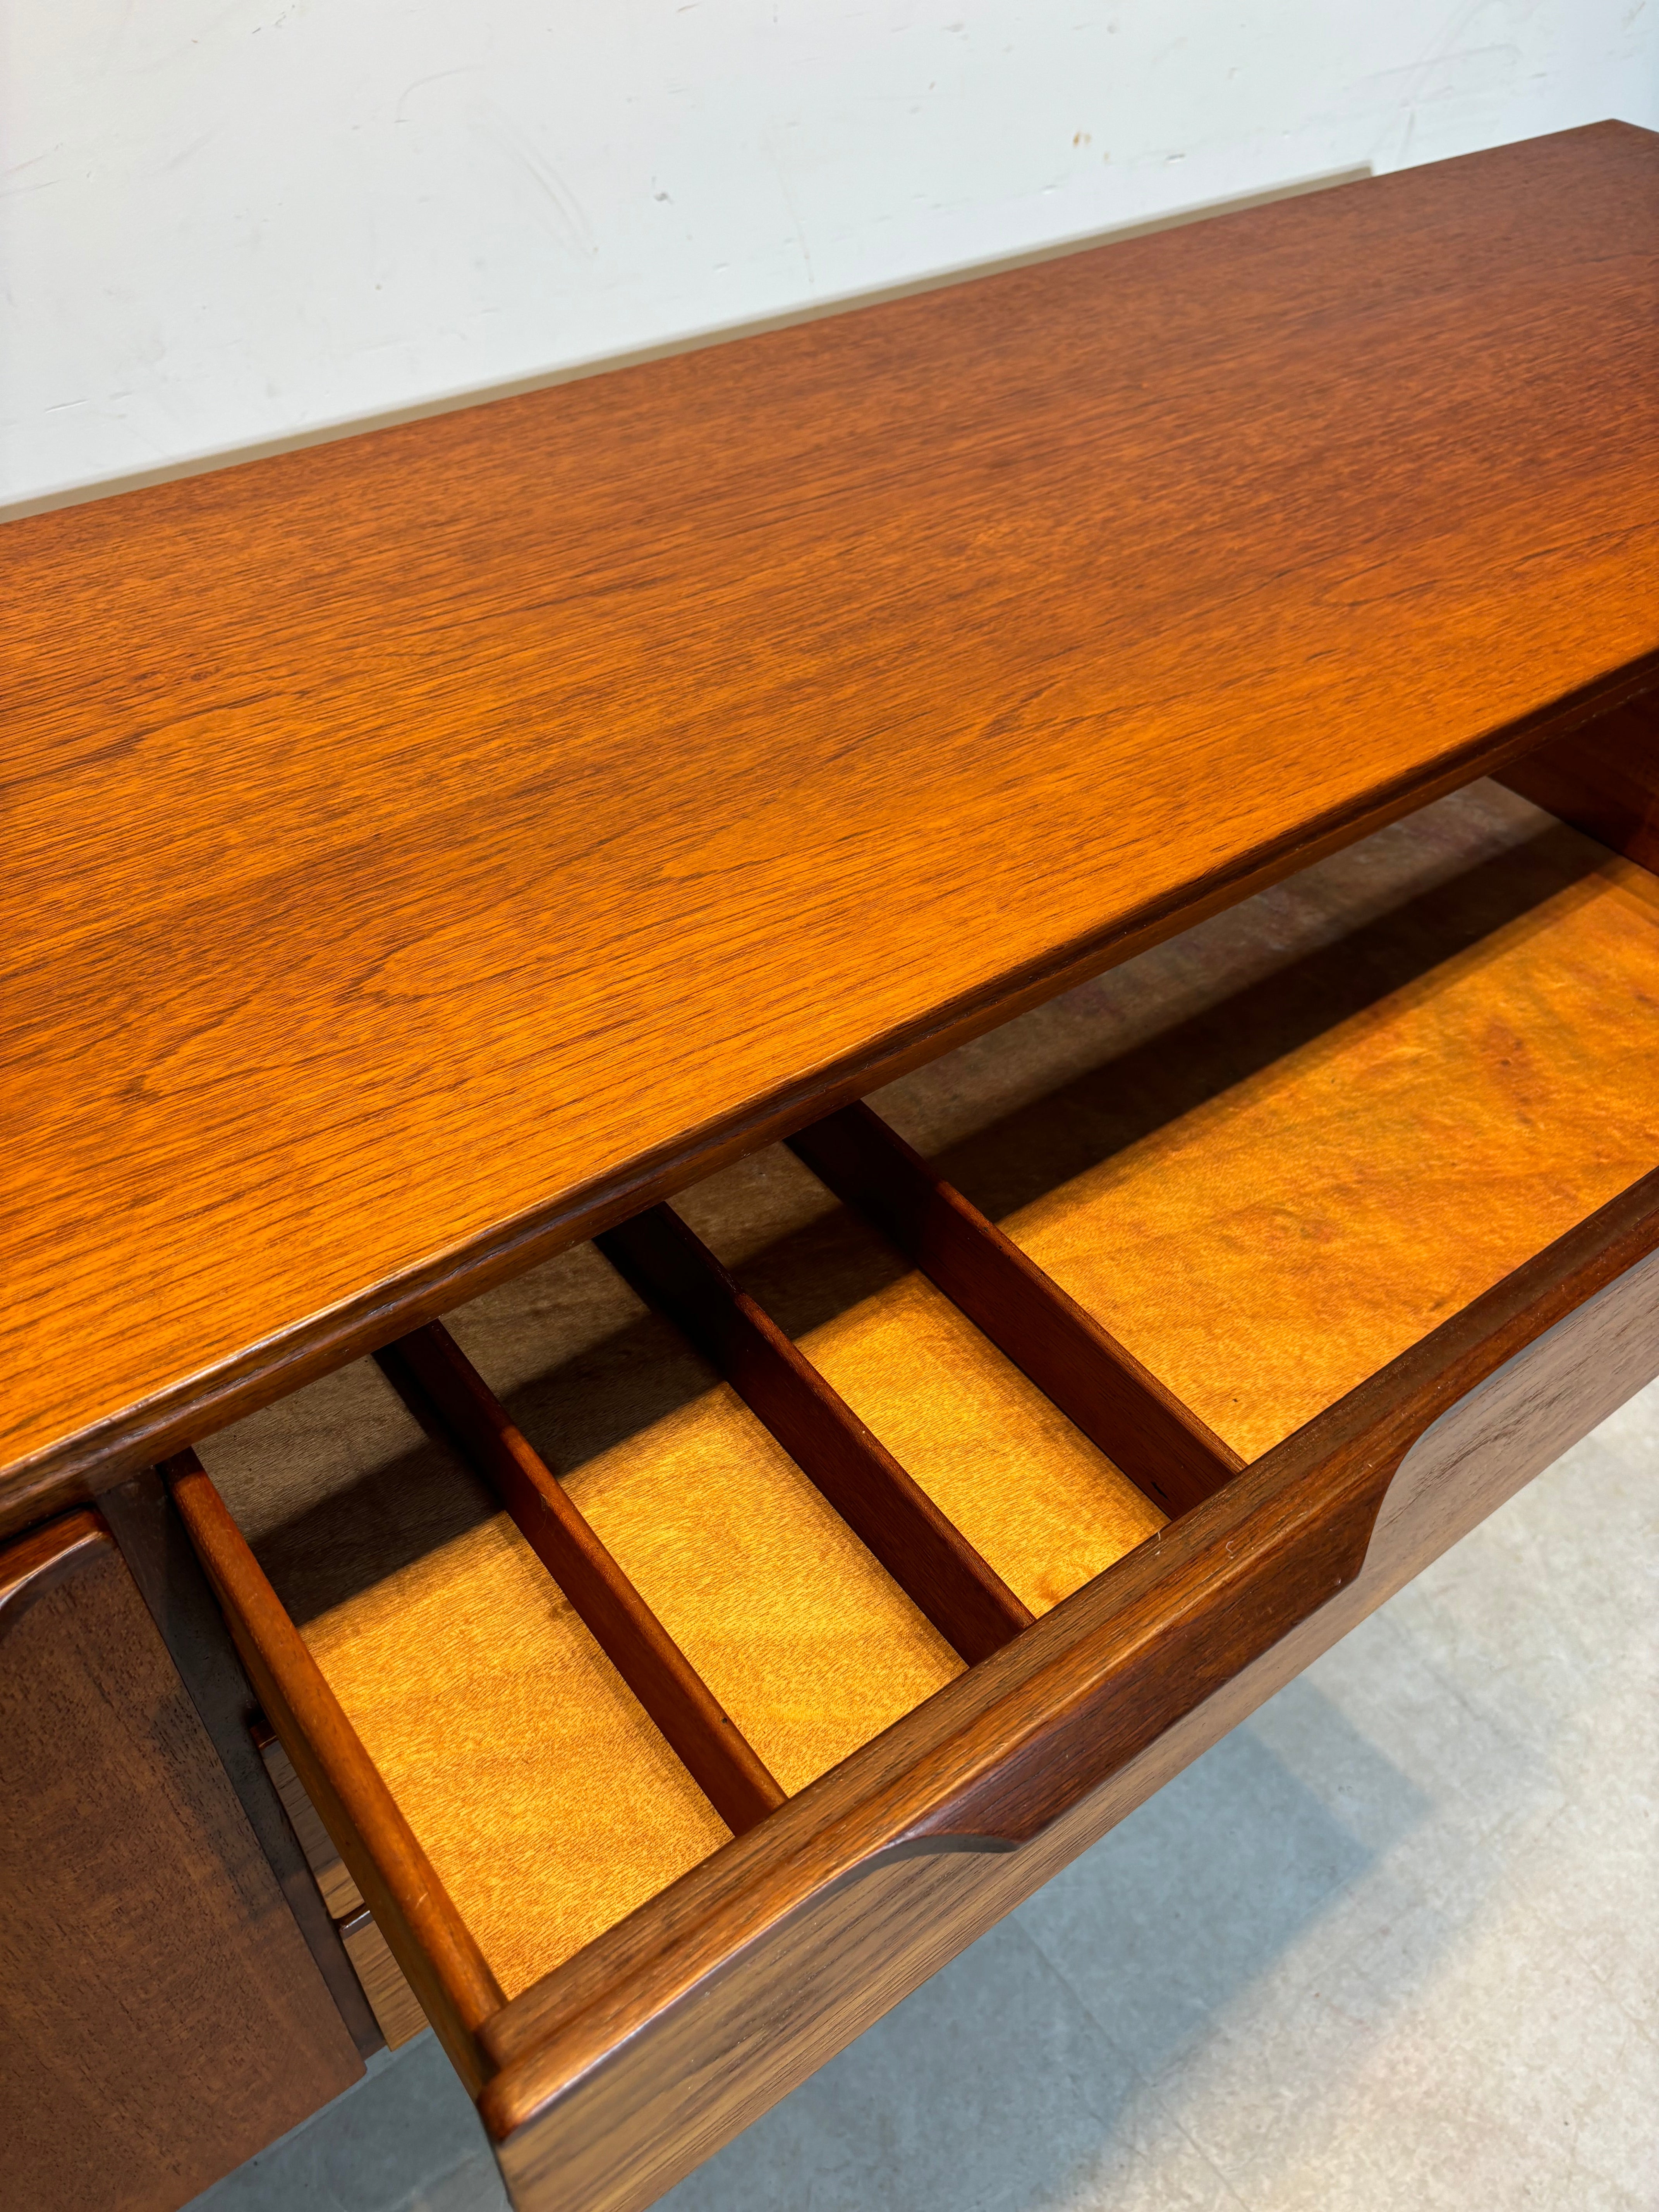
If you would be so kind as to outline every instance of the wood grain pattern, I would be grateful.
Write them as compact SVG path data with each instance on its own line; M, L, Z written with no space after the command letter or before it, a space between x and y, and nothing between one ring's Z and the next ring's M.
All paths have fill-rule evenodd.
M670 1316L727 1379L831 1505L956 1650L972 1665L1030 1626L1034 1616L825 1381L672 1209L658 1206L594 1240L640 1296Z
M1650 694L1565 738L1552 741L1509 764L1498 778L1508 787L1648 869L1659 870L1659 695Z
M5 2202L34 2212L171 2212L361 2076L362 2065L149 1616L101 1521L76 1514L0 1554L0 2122Z
M254 1542L258 1557L449 1893L509 1995L525 1988L730 1839L726 1828L486 1485L414 1425L371 1361L319 1384L299 1422L325 1427L345 1487ZM554 1373L546 1395L513 1390L514 1418L562 1469L562 1483L785 1789L797 1791L960 1673L963 1664L749 1411L666 1323L644 1316L598 1367ZM239 1516L259 1498L258 1464L276 1475L307 1447L273 1408L201 1455ZM586 1246L555 1265L582 1285L610 1286L625 1314L638 1310L621 1278ZM495 1382L501 1347L469 1314L455 1317L471 1356Z
M416 1418L438 1429L460 1456L495 1488L523 1534L722 1819L737 1833L753 1826L785 1801L785 1793L612 1557L562 1486L520 1432L446 1330L434 1322L377 1354L378 1364Z
M1034 1615L1041 1615L1161 1526L1167 1516L925 1277L909 1268L863 1221L839 1208L821 1232L758 1256L744 1284L779 1321L831 1306L831 1317L793 1335L805 1356ZM873 1293L835 1306L837 1252L874 1263Z
M963 1677L783 1808L761 1838L739 1840L665 1897L654 1929L645 1914L514 2005L491 2031L492 2049L507 2058L611 1993L659 1952L665 1936L701 1929L704 1914L747 1896L763 1862L780 1869L824 1814L837 1820L856 1803L878 1804L889 1787L916 1788L890 1842L908 1838L917 1819L937 1821L945 1796L940 1783L953 1769L927 1765L1015 1687L1054 1658L1069 1667L1088 1638L1107 1627L1115 1653L1126 1621L1150 1599L1161 1608L1162 1632L1189 1632L1191 1608L1174 1596L1170 1583L1209 1558L1230 1578L1254 1571L1237 1536L1241 1523L1261 1515L1274 1542L1289 1512L1329 1512L1345 1483L1375 1484L1378 1500L1413 1442L1451 1407L1551 1327L1644 1261L1659 1243L1659 1170L1655 1170L1281 1444L1214 1498L1138 1548L981 1667ZM1216 1623L1224 1635L1249 1638L1249 1620L1221 1612ZM1145 1714L1127 1711L1114 1725L1135 1729L1146 1724ZM1070 1778L1061 1771L1049 1784L1062 1802ZM1035 1700L1027 1711L1042 1727L1048 1708ZM1048 1818L1063 1808L1051 1798Z
M860 1211L1168 1515L1185 1510L1230 1480L1245 1462L869 1109L860 1103L808 1127L789 1140L791 1150L844 1201Z
M500 1985L326 1682L193 1453L177 1455L162 1471L224 1610L265 1712L284 1743L301 1780L462 2078L475 2092L484 2076L475 2038L478 2028L503 2002Z
M1000 1176L992 1152L1018 1158L1024 1187L1042 1194L999 1214L1003 1231L1245 1458L1255 1460L1659 1163L1659 885L1648 872L1545 817L1544 828L1120 1059L951 1164L951 1177L982 1205Z
M653 1909L512 2005L485 2033L501 2071L482 2100L520 2212L637 2212L1124 1814L1659 1368L1659 1174L1654 1174L1040 1623L1035 1629L786 1808L764 1831L679 1883ZM1243 1595L1269 1549L1326 1533L1357 1507L1361 1543L1324 1605L1277 1638Z
M1659 927L1638 871L1491 787L1466 793L1208 927L1204 945L1172 946L912 1079L891 1101L918 1127L928 1091L963 1175L1006 1197L1039 1188L1089 1233L1155 1332L1140 1341L1155 1368L1187 1358L1195 1319L1221 1347L1214 1375L1271 1442L1431 1329L1451 1297L1474 1296L1656 1156L1653 979L1659 975ZM562 1620L533 1558L460 1468L418 1438L368 1364L214 1443L238 1511L264 1512L286 1462L337 1459L337 1504L295 1492L291 1527L260 1537L269 1571L502 1984L514 1996L659 1893L723 1840L685 1817L672 1761L628 1734L629 1700L574 1620ZM605 1540L787 1787L798 1791L952 1679L919 1644L911 1608L746 1413L587 1247L454 1322ZM1103 1477L1119 1479L969 1324L943 1338L931 1308L954 1310L782 1152L755 1158L684 1201L833 1383L1037 1611L1045 1611L1157 1528L1149 1505L1131 1522ZM1154 1185L1170 1172L1221 1210L1198 1217L1178 1255L1187 1288L1100 1215L1094 1169L1103 1151ZM1013 1543L1012 1528L1060 1466L1067 1478ZM1033 1567L1045 1547L1066 1570L1040 1592ZM1092 1515L1103 1540L1090 1559L1074 1536ZM1000 1550L989 1493L1006 1492Z
M18 1515L221 1423L1045 995L1639 688L1659 653L1654 577L1656 140L1613 124L1434 166L574 386L9 525L8 1126L15 1184L0 1374L5 1509Z

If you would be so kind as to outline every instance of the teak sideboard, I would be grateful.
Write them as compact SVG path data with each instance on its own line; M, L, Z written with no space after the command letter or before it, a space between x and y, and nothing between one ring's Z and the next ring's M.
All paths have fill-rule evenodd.
M475 2098L520 2212L641 2209L1009 1910L1659 1370L1659 137L1608 124L1251 211L8 526L6 1296L0 1311L0 1778L7 2185L31 2207L173 2209L357 2078L364 2054L431 2023Z

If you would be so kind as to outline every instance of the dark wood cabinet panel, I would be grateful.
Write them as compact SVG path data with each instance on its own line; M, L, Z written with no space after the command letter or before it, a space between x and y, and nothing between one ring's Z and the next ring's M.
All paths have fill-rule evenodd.
M100 1517L82 1512L37 1531L0 1553L0 1962L7 1996L0 2031L0 2114L7 2202L39 2212L170 2212L361 2076L362 2065L164 1645Z

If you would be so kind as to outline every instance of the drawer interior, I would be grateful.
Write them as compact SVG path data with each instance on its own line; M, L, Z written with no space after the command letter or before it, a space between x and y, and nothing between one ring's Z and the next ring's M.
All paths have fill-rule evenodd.
M1493 785L1452 797L890 1086L870 1102L877 1115L1131 1355L1214 1484L1293 1431L1651 1167L1659 1153L1659 898L1652 878ZM771 1147L679 1195L673 1207L714 1272L681 1304L653 1289L644 1247L583 1245L447 1317L449 1337L559 1483L782 1794L793 1795L955 1677L969 1661L907 1574L885 1568L708 1354L703 1324L734 1295L756 1305L956 1531L1013 1633L1153 1534L1183 1499L1147 1479L1147 1453L1037 1387L998 1320L1012 1277L992 1269L983 1328L968 1318L932 1243L908 1248L877 1207L851 1207L792 1150ZM419 1389L362 1362L211 1439L207 1468L508 1997L726 1843L732 1832L514 1522L476 1454L453 1449Z
M986 1040L872 1102L1048 1271L1129 1346L1246 1459L1256 1458L1648 1170L1659 1155L1659 883L1492 782L1482 782L1382 832L1029 1017L1018 1027L1030 1066L1016 1065L1013 1031Z

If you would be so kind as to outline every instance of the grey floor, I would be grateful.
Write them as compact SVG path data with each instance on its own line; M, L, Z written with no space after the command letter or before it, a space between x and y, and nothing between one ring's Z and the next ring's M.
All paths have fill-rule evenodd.
M1659 2194L1659 1385L1645 1393L1024 1907L665 2200L665 2212L1206 2212L1222 2206L1258 2212L1510 2212L1510 2207L1654 2212ZM507 2202L469 2104L429 2034L376 2065L365 2082L198 2201L200 2212L500 2212Z

